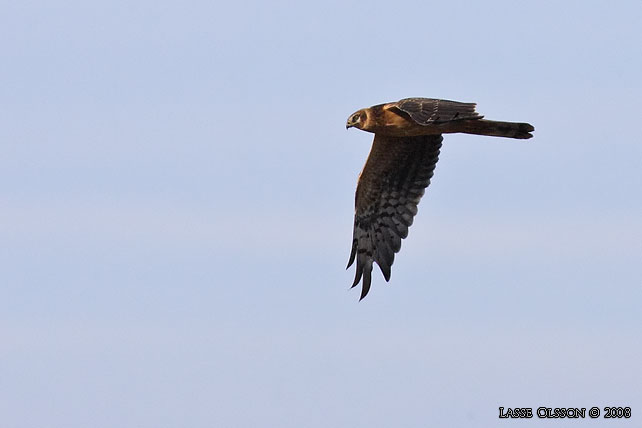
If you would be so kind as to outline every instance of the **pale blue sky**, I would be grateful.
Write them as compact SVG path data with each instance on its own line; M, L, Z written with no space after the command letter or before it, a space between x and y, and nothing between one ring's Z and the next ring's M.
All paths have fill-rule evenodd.
M2 2L0 22L0 241L0 412L3 428L65 427L485 427L516 423L497 420L498 407L632 406L634 417L628 421L532 421L527 425L584 426L639 426L642 407L642 142L640 138L642 87L642 3L589 1L373 2L181 2L121 1ZM433 182L395 262L389 285L376 269L371 294L359 304L357 290L348 290L355 271L344 271L350 250L355 182L370 147L372 135L344 128L346 117L358 108L412 95L478 102L478 110L489 119L528 121L536 127L535 139L522 141L447 135Z

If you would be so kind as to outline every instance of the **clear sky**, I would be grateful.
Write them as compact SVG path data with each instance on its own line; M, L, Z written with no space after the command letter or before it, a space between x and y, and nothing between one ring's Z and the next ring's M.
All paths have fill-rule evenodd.
M642 418L642 42L642 4L638 1L426 1L208 2L126 1L3 1L0 16L0 416L3 428L77 427L485 427L515 424L498 420L498 407L632 407L632 420L532 421L528 426L640 426ZM373 136L344 126L348 115L359 108L411 96L437 97L478 103L478 110L489 119L527 121L536 126L535 138L525 141L461 135L446 136L435 176L386 284L376 267L370 296L358 303L359 291L349 289L355 270L345 271L351 241L355 184Z

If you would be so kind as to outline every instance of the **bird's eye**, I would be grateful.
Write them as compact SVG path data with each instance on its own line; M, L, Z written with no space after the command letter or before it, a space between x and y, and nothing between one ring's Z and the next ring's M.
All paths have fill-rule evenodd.
M360 115L356 114L358 115L354 115L352 119L353 122L359 122L360 120Z

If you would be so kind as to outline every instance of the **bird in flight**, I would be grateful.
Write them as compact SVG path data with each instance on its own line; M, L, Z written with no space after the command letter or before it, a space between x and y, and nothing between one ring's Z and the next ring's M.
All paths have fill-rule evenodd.
M359 110L347 119L346 129L353 127L375 134L372 147L358 180L355 198L355 213L352 246L347 269L356 261L356 271L353 288L363 279L360 301L369 293L373 263L377 263L386 281L389 281L395 253L400 252L401 240L406 238L414 217L418 211L417 206L431 180L438 158L443 138L442 133L461 133L521 139L531 139L534 128L531 124L485 120L475 110L476 104L426 98L408 98L395 102L382 104Z

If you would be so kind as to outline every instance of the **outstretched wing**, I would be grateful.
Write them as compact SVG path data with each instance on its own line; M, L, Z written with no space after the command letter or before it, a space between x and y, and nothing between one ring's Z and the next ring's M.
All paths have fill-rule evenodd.
M395 107L402 112L407 114L412 120L421 125L439 124L456 120L473 119L481 119L482 117L475 111L476 103L463 103L454 101L425 98L408 98L403 99L396 103Z
M359 177L355 200L355 215L352 246L348 269L356 259L356 273L352 287L356 286L363 276L361 300L367 295L371 284L371 274L373 261L378 264L386 280L389 281L395 253L399 252L401 245L401 239L406 238L414 217L417 213L417 206L430 182L437 162L442 140L442 135L433 135L413 137L391 137L375 134L374 142L365 165Z

